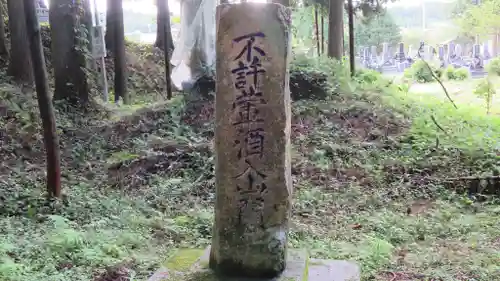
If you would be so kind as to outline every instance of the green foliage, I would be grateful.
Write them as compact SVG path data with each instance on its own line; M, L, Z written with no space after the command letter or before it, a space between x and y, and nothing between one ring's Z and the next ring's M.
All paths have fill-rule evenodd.
M489 77L487 77L480 80L475 89L474 92L475 95L485 100L486 110L487 114L489 114L491 110L493 96L496 95L496 90Z
M451 80L455 80L454 72L455 74L455 67L454 69L453 65L449 65L445 70L444 72L444 76L448 79Z
M455 80L460 81L462 81L468 79L470 75L469 71L465 68L459 68L455 70L454 74Z
M427 278L449 280L461 279L500 280L498 265L498 202L493 199L484 202L445 189L447 179L460 176L488 174L498 163L498 144L500 140L500 118L486 115L470 105L456 109L432 95L408 94L409 84L397 85L373 70L360 70L352 80L344 63L324 58L312 58L295 49L290 68L295 81L304 81L327 93L322 101L312 100L319 90L305 91L307 98L292 102L292 167L294 175L293 226L289 234L289 247L309 249L313 257L356 260L362 267L362 280L385 279L387 272L406 272L409 279ZM38 123L35 98L0 87L0 109L7 108L8 118L0 117L0 123L10 137L4 138L0 151L7 169L0 176L0 281L36 281L145 280L178 248L203 248L210 244L215 191L213 141L213 101L200 100L188 95L176 95L172 101L159 103L157 77L163 76L163 67L153 62L161 60L143 46L136 46L129 55L142 63L133 65L130 82L138 92L132 105L123 106L105 105L106 114L77 117L58 114L58 130L61 136L62 159L66 194L62 200L51 201L41 196L45 183L40 175L43 158L43 143L39 130L28 132L31 123ZM423 212L409 215L405 211L424 198L433 198ZM16 138L35 135L26 141L30 150ZM431 118L435 118L445 132L438 129ZM403 253L406 260L397 264ZM410 76L421 73L417 69ZM409 276L416 271L420 276Z
M375 46L380 47L382 43L386 42L392 45L397 43L401 41L401 36L400 29L393 20L392 16L386 12L381 12L383 13L373 15L373 16L365 21L356 21L354 28L355 33L354 37L356 46Z
M348 76L347 70L342 65L342 63L322 56L321 60L311 58L304 54L297 54L294 57L290 65L290 86L293 100L310 99L326 99L330 94L338 92L341 84Z
M500 12L500 0L488 0L484 1L481 1L480 5L474 5L470 3L465 4L459 1L455 17L457 23L461 28L463 33L472 36L480 35L483 38L487 38L490 34L497 33L500 29L500 22L498 15Z
M452 80L461 81L466 80L470 75L468 70L464 68L455 68L451 65L449 65L444 71L443 76L445 76L448 80Z
M382 75L378 72L374 70L366 69L361 69L357 71L356 74L355 78L361 83L367 83L369 84L374 83L382 79Z
M486 69L488 73L488 75L493 76L500 76L500 58L496 57L498 58L491 59L487 65L486 64Z
M428 66L426 62L422 61L424 60L417 59L411 66L411 67L405 70L404 76L420 83L428 83L434 81L434 78L432 74L433 72L437 77L441 76L441 70L440 70L436 67L429 64Z

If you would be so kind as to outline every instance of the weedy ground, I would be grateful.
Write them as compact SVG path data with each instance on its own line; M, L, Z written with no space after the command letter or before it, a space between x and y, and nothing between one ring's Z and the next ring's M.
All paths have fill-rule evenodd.
M361 265L363 280L500 280L500 228L497 219L500 214L499 200L492 196L466 193L469 183L449 179L471 175L492 175L499 165L500 118L486 115L465 104L456 109L441 99L410 94L373 73L361 73L354 79L331 64L295 60L294 69L310 80L322 73L327 75L328 97L324 100L305 99L293 102L293 178L295 189L290 241L292 247L309 249L312 257L355 260ZM11 281L31 280L48 281L68 280L87 281L146 280L175 249L183 247L202 248L210 244L214 194L212 139L213 135L213 101L177 94L172 101L163 101L142 93L135 96L133 106L101 106L86 113L56 113L62 151L64 199L56 201L44 198L44 160L36 102L32 92L5 81L0 88L0 141L0 280ZM147 85L138 86L144 93Z

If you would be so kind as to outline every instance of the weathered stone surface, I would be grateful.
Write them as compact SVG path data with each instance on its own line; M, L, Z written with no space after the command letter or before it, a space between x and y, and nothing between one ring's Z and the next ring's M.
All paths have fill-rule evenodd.
M310 259L308 266L308 281L360 281L360 270L358 265L352 262L339 260L330 260Z
M155 273L148 281L360 281L360 272L359 268L356 264L346 261L325 260L315 259L308 259L306 251L296 250L289 250L287 256L287 266L284 272L278 277L273 278L253 279L241 277L230 277L218 276L208 268L210 246L205 251L196 249L181 250L167 261L162 268Z
M288 68L290 52L290 10L282 5L270 3L240 3L238 4L225 4L217 6L216 89L216 122L215 139L216 161L216 200L212 250L210 256L210 267L220 274L228 276L255 277L275 277L285 269L288 224L291 202L292 186L290 164L290 121L291 117Z

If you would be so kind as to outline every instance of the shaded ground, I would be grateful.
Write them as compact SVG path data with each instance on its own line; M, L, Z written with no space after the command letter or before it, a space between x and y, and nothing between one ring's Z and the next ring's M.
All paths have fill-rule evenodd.
M363 280L499 280L500 230L496 219L500 213L496 198L452 192L451 188L468 188L469 182L446 184L450 178L472 175L491 175L499 166L498 155L500 132L500 118L480 115L471 116L466 108L455 110L438 100L422 100L399 92L386 81L346 83L347 76L327 80L331 92L327 101L298 101L293 103L293 180L296 188L290 237L291 246L307 248L313 257L357 260L362 267ZM84 115L57 115L63 153L65 198L59 202L44 199L44 163L35 102L31 94L21 95L18 88L3 84L0 88L0 156L4 160L0 178L0 280L89 281L145 280L176 247L204 247L210 243L214 194L212 141L213 133L213 102L178 96L172 102L158 101L153 104L137 95L135 105ZM439 131L431 120L432 114L446 132ZM310 65L320 72L330 67Z

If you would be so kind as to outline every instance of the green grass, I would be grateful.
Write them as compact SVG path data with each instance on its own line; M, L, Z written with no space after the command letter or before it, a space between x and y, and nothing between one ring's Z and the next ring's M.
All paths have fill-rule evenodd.
M500 280L500 227L497 222L500 209L497 199L476 197L454 192L443 185L446 178L459 176L489 174L499 168L500 118L494 115L486 116L478 107L461 104L457 110L441 98L402 92L379 78L369 83L360 83L341 78L341 95L332 95L328 101L300 101L294 103L293 161L295 189L290 241L292 247L308 249L313 258L349 259L357 261L362 269L363 280L391 280L395 275L413 280L419 275L447 280ZM7 162L11 169L0 177L0 280L11 281L37 280L42 281L72 280L77 281L100 280L95 277L105 271L123 274L132 280L144 280L180 248L203 248L210 244L213 215L214 184L212 164L213 156L195 152L187 152L157 171L135 172L131 175L145 178L141 185L115 187L110 184L106 168L111 163L127 161L152 152L146 141L152 136L172 142L195 145L209 142L213 124L197 126L183 122L187 101L179 98L168 104L169 111L136 110L140 107L133 105L112 113L111 120L97 120L111 128L116 128L116 119L125 120L127 130L115 130L113 135L124 139L114 140L90 124L85 130L99 133L80 139L63 135L63 153L65 198L59 202L43 198L43 157L29 153L29 163ZM11 140L0 148L1 155L19 151L18 140ZM58 114L58 120L67 126L78 123ZM140 122L147 128L147 136L133 130ZM41 138L33 138L33 151L40 151ZM445 132L439 131L430 116L435 118ZM130 114L142 114L138 118L128 117ZM202 119L199 113L194 112L195 119ZM18 114L28 110L22 106Z
M470 79L463 81L442 81L451 97L459 107L464 107L468 110L473 109L474 113L484 114L486 111L486 104L484 100L473 93L481 79ZM447 100L447 97L438 82L432 82L434 83L418 84L414 84L409 88L412 95L417 95L422 99L427 99L428 95L437 97L442 100ZM500 114L500 99L499 95L493 95L491 115L496 115ZM499 92L500 88L500 81L495 77L493 80L496 91Z

